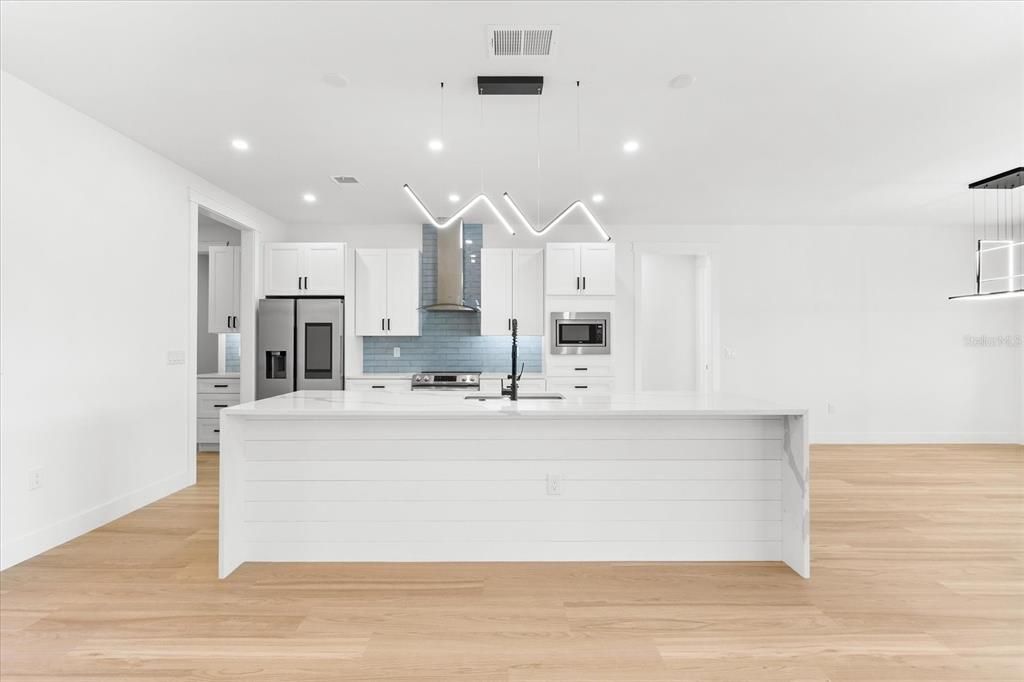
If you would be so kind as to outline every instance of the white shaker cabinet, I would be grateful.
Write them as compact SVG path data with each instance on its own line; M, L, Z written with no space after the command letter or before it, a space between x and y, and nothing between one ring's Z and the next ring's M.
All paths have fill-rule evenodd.
M483 248L481 252L481 335L511 335L511 319L518 319L518 334L526 336L539 336L544 334L543 308L544 252L540 249L495 249Z
M208 296L208 333L238 333L238 318L240 307L240 247L232 246L210 246L209 251Z
M307 295L340 296L345 294L345 243L266 243L264 247L263 272L264 296L296 296Z
M607 296L615 295L615 255L614 244L604 243L552 243L547 245L545 254L546 290L547 295L568 296L582 295Z
M418 336L420 332L419 302L420 298L420 252L415 249L355 249L355 302L356 336Z

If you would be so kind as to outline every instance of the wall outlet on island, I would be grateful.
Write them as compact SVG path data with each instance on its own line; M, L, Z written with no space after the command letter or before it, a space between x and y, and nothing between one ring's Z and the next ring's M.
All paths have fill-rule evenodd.
M401 351L400 347L395 346L397 347L393 347L393 357L397 358L401 357Z
M43 472L42 468L36 468L30 472L29 481L29 490L35 490L42 487L43 477Z
M546 487L547 495L552 496L557 496L562 494L563 480L563 476L556 474L548 474L546 478Z

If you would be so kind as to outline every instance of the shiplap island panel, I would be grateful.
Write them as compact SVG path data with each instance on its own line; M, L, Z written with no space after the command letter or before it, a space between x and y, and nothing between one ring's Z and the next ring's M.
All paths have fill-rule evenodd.
M233 407L221 413L220 576L226 577L245 561L783 561L804 577L809 576L808 454L806 412L723 395L645 393L576 397L555 401L466 400L463 394L304 391Z

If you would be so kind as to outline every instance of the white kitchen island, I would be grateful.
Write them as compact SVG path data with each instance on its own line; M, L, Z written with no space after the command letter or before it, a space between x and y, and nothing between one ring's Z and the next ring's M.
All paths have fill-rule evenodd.
M466 400L463 393L387 393L304 391L227 408L221 414L219 574L223 578L248 561L783 561L802 577L809 577L809 457L806 410L719 394L633 393L551 400Z

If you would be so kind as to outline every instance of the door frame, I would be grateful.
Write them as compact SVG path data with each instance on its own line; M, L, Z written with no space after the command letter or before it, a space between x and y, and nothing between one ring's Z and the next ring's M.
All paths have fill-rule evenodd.
M204 214L238 230L241 236L240 269L240 301L241 325L239 329L240 339L240 402L249 402L255 399L255 314L258 303L259 282L258 275L258 256L260 237L257 221L240 210L209 197L190 187L189 191L188 308L188 342L186 355L187 387L186 472L191 485L196 482L197 429L196 419L197 399L197 348L199 215Z
M696 269L696 334L695 347L697 352L696 391L704 393L719 391L720 385L719 357L715 351L719 346L719 289L717 275L717 245L702 243L670 242L666 243L634 242L634 385L637 390L642 390L642 364L640 339L643 327L642 282L643 256L648 255L694 256Z

